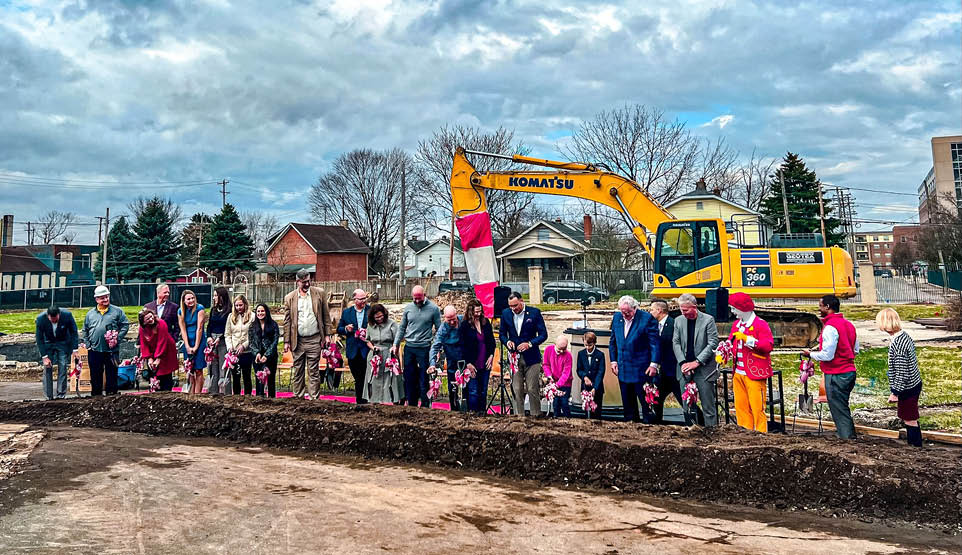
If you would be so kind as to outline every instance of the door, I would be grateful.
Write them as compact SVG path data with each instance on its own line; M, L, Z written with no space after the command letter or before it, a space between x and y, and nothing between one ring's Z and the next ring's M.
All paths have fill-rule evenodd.
M671 287L718 287L721 283L722 271L721 267L722 251L721 238L717 221L680 221L660 224L657 236L656 271L669 280Z

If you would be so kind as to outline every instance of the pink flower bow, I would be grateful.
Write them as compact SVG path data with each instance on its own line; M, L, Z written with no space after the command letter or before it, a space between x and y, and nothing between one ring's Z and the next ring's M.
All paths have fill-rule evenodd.
M459 369L455 373L455 382L460 388L466 387L471 378L470 372L466 369Z
M715 351L716 361L723 367L730 365L734 356L734 349L731 341L726 339L726 340L720 342Z
M270 371L268 367L264 366L261 370L256 372L255 375L257 380L266 385L270 375Z
M582 407L585 412L594 412L597 408L597 404L594 399L594 391L592 390L582 389L581 393L582 403Z
M698 400L698 392L696 384L693 382L688 382L684 389L682 393L682 401L686 403L690 408L694 407Z
M191 356L184 361L184 370L188 378L192 376L194 372L194 361Z
M360 328L355 331L355 338L364 341L367 339L367 332L366 328Z
M151 377L149 381L149 386L148 390L152 393L158 390L160 386L158 377Z
M81 360L77 357L76 363L70 371L69 373L69 377L79 377L81 373L82 369L82 364Z
M225 354L223 368L225 371L229 371L233 369L239 362L239 358L237 354L232 351L229 351Z
M208 339L207 346L204 351L205 361L209 364L216 360L217 356L216 351L216 342L212 343L212 339Z
M543 397L551 403L556 397L560 397L564 395L564 394L558 387L554 380L550 379L547 385L543 388L542 393Z
M799 367L800 371L799 379L800 383L805 384L808 380L815 372L815 367L814 363L811 359L806 357L802 357L800 361Z
M118 342L119 335L117 330L109 330L104 333L104 338L110 348L115 348Z
M654 384L650 383L645 383L643 387L645 394L645 401L652 407L658 403L658 389Z
M435 376L430 382L429 388L426 394L429 399L433 399L436 397L442 386L442 381L441 377L440 372L436 372L434 376Z
M326 342L321 354L329 368L334 368L341 367L343 363L343 360L338 343L335 341Z
M519 355L517 352L509 352L508 356L509 362L509 370L512 376L516 373L518 369L518 365Z
M401 369L400 364L397 358L391 356L385 363L385 368L390 371L393 375L397 376L401 374Z
M377 378L378 376L382 360L382 357L376 353L372 356L371 360L372 378Z

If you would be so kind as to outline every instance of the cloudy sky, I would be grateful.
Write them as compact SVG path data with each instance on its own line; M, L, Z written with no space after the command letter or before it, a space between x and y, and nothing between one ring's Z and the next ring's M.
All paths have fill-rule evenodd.
M182 203L186 214L220 208L219 179L231 179L229 200L241 209L270 211L283 220L307 221L305 192L336 155L358 147L412 149L443 123L512 128L536 155L559 158L558 147L582 121L603 110L638 102L662 109L707 137L723 136L742 152L781 156L788 150L800 153L826 183L887 191L902 195L855 191L861 218L903 221L917 217L914 192L931 165L930 137L961 133L962 109L959 1L800 2L694 1L597 2L589 1L366 0L241 2L222 0L178 2L0 0L0 206L22 223L52 209L76 211L88 225L109 205L115 215L135 196L157 191ZM79 241L96 241L96 224L76 227ZM25 239L22 225L16 225L17 243Z

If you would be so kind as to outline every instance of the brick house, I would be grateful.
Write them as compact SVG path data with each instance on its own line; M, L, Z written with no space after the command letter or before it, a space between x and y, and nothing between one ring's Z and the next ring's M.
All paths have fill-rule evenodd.
M269 238L265 264L258 268L258 281L265 282L271 277L282 280L289 279L300 269L308 269L316 281L367 280L370 249L353 231L341 226L322 225L298 223L290 223L279 232Z

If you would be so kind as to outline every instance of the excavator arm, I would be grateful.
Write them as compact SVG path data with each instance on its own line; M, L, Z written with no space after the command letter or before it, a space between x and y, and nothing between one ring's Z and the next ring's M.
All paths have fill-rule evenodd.
M674 217L632 181L592 164L553 161L518 155L509 156L470 151L459 147L455 152L450 183L453 211L465 255L466 263L477 296L481 301L489 318L493 315L494 289L499 280L489 214L488 216L485 190L500 190L560 195L598 202L619 212L639 243L654 257L654 249L648 238L662 222ZM525 164L550 168L555 171L527 171L479 172L467 158L468 154L502 158Z

